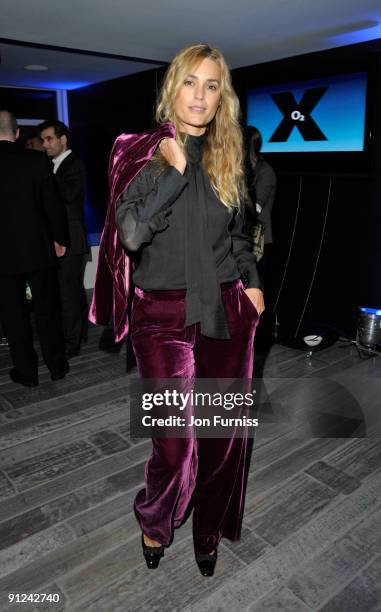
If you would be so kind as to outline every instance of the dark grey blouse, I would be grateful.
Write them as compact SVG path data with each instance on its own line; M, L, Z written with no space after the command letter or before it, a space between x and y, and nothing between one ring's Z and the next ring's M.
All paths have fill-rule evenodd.
M154 290L187 289L186 312L186 326L200 321L202 334L218 338L230 338L223 309L219 285L241 277L246 287L261 287L252 250L252 242L244 232L241 211L229 209L220 202L210 186L209 179L201 164L203 146L205 142L205 136L188 136L186 146L187 166L183 176L171 165L158 175L153 162L149 163L130 184L117 203L116 220L119 238L127 251L134 252L135 268L132 278L134 284L146 291Z

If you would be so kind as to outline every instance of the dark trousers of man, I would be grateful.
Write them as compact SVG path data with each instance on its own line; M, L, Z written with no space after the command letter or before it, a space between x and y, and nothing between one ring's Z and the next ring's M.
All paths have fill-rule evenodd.
M82 338L87 339L87 303L85 290L83 284L83 264L84 254L74 255L69 254L62 257L59 261L59 267L58 276L60 291L62 315L65 341L67 350L79 348Z
M264 299L266 308L261 316L259 325L256 334L256 346L257 350L265 351L269 350L274 341L273 337L274 317L273 309L274 303L274 291L275 289L273 279L273 243L269 243L265 245L263 258L257 263L258 272L259 272L264 283Z
M0 314L8 342L14 366L20 375L26 380L35 381L38 377L38 357L33 345L33 334L31 325L29 309L25 298L26 282L28 282L31 289L37 330L44 360L51 373L57 373L63 371L67 366L64 349L64 342L59 301L57 275L56 267L23 274L0 275Z
M244 437L208 438L197 437L179 438L152 438L153 450L145 468L145 488L139 491L134 501L134 511L141 528L146 535L167 546L173 537L173 529L180 526L191 501L193 505L193 536L195 553L200 554L213 552L222 537L235 541L240 538L245 496L245 467L247 456L247 431ZM235 378L250 379L253 365L253 344L258 315L239 280L221 286L222 299L228 323L231 340L218 340L201 335L199 323L185 327L185 290L157 291L144 292L136 287L132 307L131 338L141 378Z

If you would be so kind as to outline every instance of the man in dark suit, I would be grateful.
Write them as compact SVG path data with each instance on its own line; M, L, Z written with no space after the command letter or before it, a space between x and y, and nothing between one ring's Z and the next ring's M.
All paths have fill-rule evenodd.
M2 229L0 244L0 317L4 326L14 366L9 375L13 381L28 386L38 385L38 358L33 346L33 338L28 309L25 300L26 281L32 290L36 322L43 358L50 371L52 380L62 379L70 368L66 358L59 304L57 276L57 256L62 258L69 243L66 211L57 193L49 162L40 152L18 149L15 142L19 134L15 117L7 111L0 111L0 224Z
M261 156L262 136L259 130L252 125L246 128L247 146L247 160L248 164L247 173L249 193L251 197L252 218L254 223L261 222L264 226L264 251L262 259L257 264L258 270L264 283L264 287L267 308L261 317L256 333L255 345L258 350L269 347L272 341L272 335L273 319L272 308L274 297L274 285L272 276L273 262L273 252L272 211L276 193L277 181L276 175L271 165Z
M248 140L248 160L249 164L248 179L248 183L249 191L253 190L252 200L256 210L257 215L256 220L264 224L264 241L265 245L270 245L273 241L271 216L276 192L277 181L275 172L271 166L261 155L262 141L262 135L256 127L250 126L246 128ZM265 255L267 250L265 246Z
M69 131L66 125L59 121L53 120L42 123L39 127L44 149L53 162L53 171L60 196L66 207L69 225L70 241L71 245L64 258L60 260L58 273L67 356L70 358L79 354L81 340L87 339L87 306L85 290L83 284L84 259L88 249L84 217L84 193L85 173L83 165L68 146Z

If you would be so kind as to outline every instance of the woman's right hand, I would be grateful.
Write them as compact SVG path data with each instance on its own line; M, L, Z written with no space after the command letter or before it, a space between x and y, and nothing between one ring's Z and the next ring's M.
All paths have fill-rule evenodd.
M173 166L183 175L186 167L186 158L181 148L174 138L164 138L160 143L159 147L160 151L170 166Z

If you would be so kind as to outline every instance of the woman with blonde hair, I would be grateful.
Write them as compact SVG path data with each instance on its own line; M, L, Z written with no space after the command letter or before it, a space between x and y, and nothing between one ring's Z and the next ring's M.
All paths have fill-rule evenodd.
M204 43L186 47L175 56L166 73L157 105L156 118L159 128L149 133L150 151L146 160L117 200L115 217L119 239L126 252L134 261L133 282L135 286L131 320L131 337L140 377L153 379L184 378L251 378L253 359L253 341L258 318L264 308L263 297L250 241L243 231L243 201L245 194L242 138L239 123L239 103L232 87L229 69L220 51ZM202 575L212 576L217 558L217 548L222 536L234 541L240 538L244 501L245 466L247 437L190 438L152 438L153 450L145 468L145 486L135 497L134 510L141 529L143 553L149 568L157 568L165 549L172 541L174 528L179 527L189 506L193 505L193 535L196 560Z

